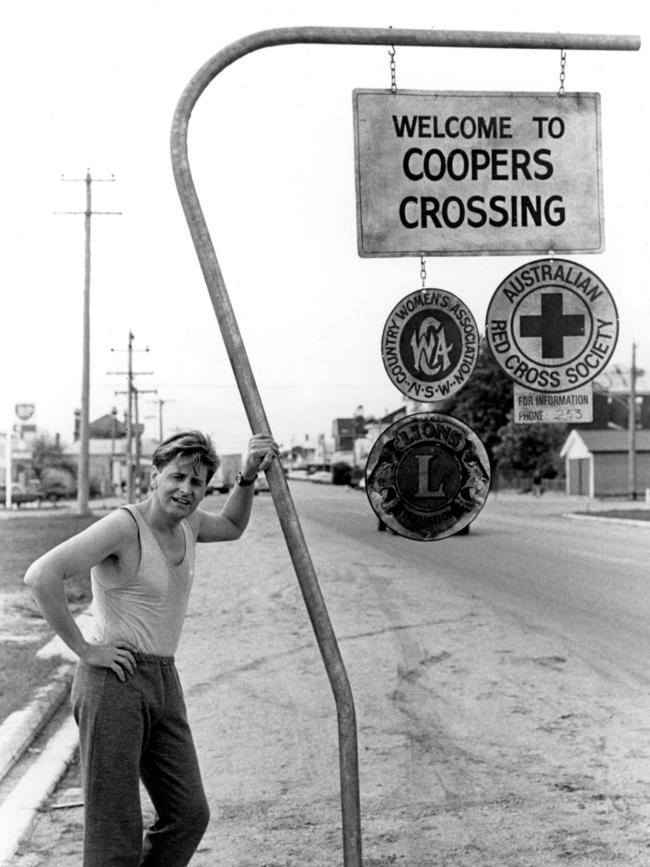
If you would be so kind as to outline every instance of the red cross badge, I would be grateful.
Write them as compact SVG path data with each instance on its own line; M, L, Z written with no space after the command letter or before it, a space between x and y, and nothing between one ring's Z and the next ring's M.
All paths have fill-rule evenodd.
M597 377L611 359L618 337L618 315L615 303L609 289L597 275L583 265L563 259L544 259L525 264L508 275L497 288L489 304L486 319L486 336L493 355L500 367L519 385L539 392L563 392L576 389Z

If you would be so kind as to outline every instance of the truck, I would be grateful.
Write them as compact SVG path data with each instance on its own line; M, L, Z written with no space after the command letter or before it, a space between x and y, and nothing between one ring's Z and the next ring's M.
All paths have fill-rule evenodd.
M226 493L233 487L237 473L241 472L242 466L242 455L238 453L236 454L226 454L220 455L220 465L208 483L206 494L210 494L216 491L220 493Z

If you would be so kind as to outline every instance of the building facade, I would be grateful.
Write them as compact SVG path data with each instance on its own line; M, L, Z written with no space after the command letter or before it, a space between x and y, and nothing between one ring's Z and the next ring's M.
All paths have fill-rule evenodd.
M591 497L624 496L640 499L646 497L646 491L650 489L650 430L637 430L634 439L634 448L630 448L629 432L622 430L602 430L573 428L560 452L565 462L566 494Z

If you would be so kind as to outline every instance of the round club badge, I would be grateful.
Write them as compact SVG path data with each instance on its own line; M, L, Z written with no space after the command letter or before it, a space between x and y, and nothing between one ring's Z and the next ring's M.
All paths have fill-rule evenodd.
M525 264L509 274L498 287L489 304L486 320L486 336L493 355L500 367L518 384L534 391L547 392L563 392L573 390L591 381L606 367L614 351L618 336L618 314L612 295L599 277L583 265L564 259L544 259Z
M366 492L373 510L386 525L400 535L420 541L433 541L453 535L473 521L487 500L491 477L488 456L479 438L468 426L453 417L437 413L416 413L399 420L384 431L373 446L366 467Z
M458 391L466 382L475 367L478 352L479 334L475 321L469 309L459 298L450 292L438 289L422 289L407 295L392 310L385 324L382 336L382 359L389 378L402 393L417 401L430 402L440 401Z

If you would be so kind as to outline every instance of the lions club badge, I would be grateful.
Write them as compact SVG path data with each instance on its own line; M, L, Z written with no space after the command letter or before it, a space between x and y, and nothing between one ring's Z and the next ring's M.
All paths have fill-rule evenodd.
M372 448L366 467L366 492L373 510L386 525L400 535L416 540L433 541L453 535L473 521L485 504L489 491L491 476L487 452L477 435L464 423L450 416L437 413L416 413L399 420L382 433Z

